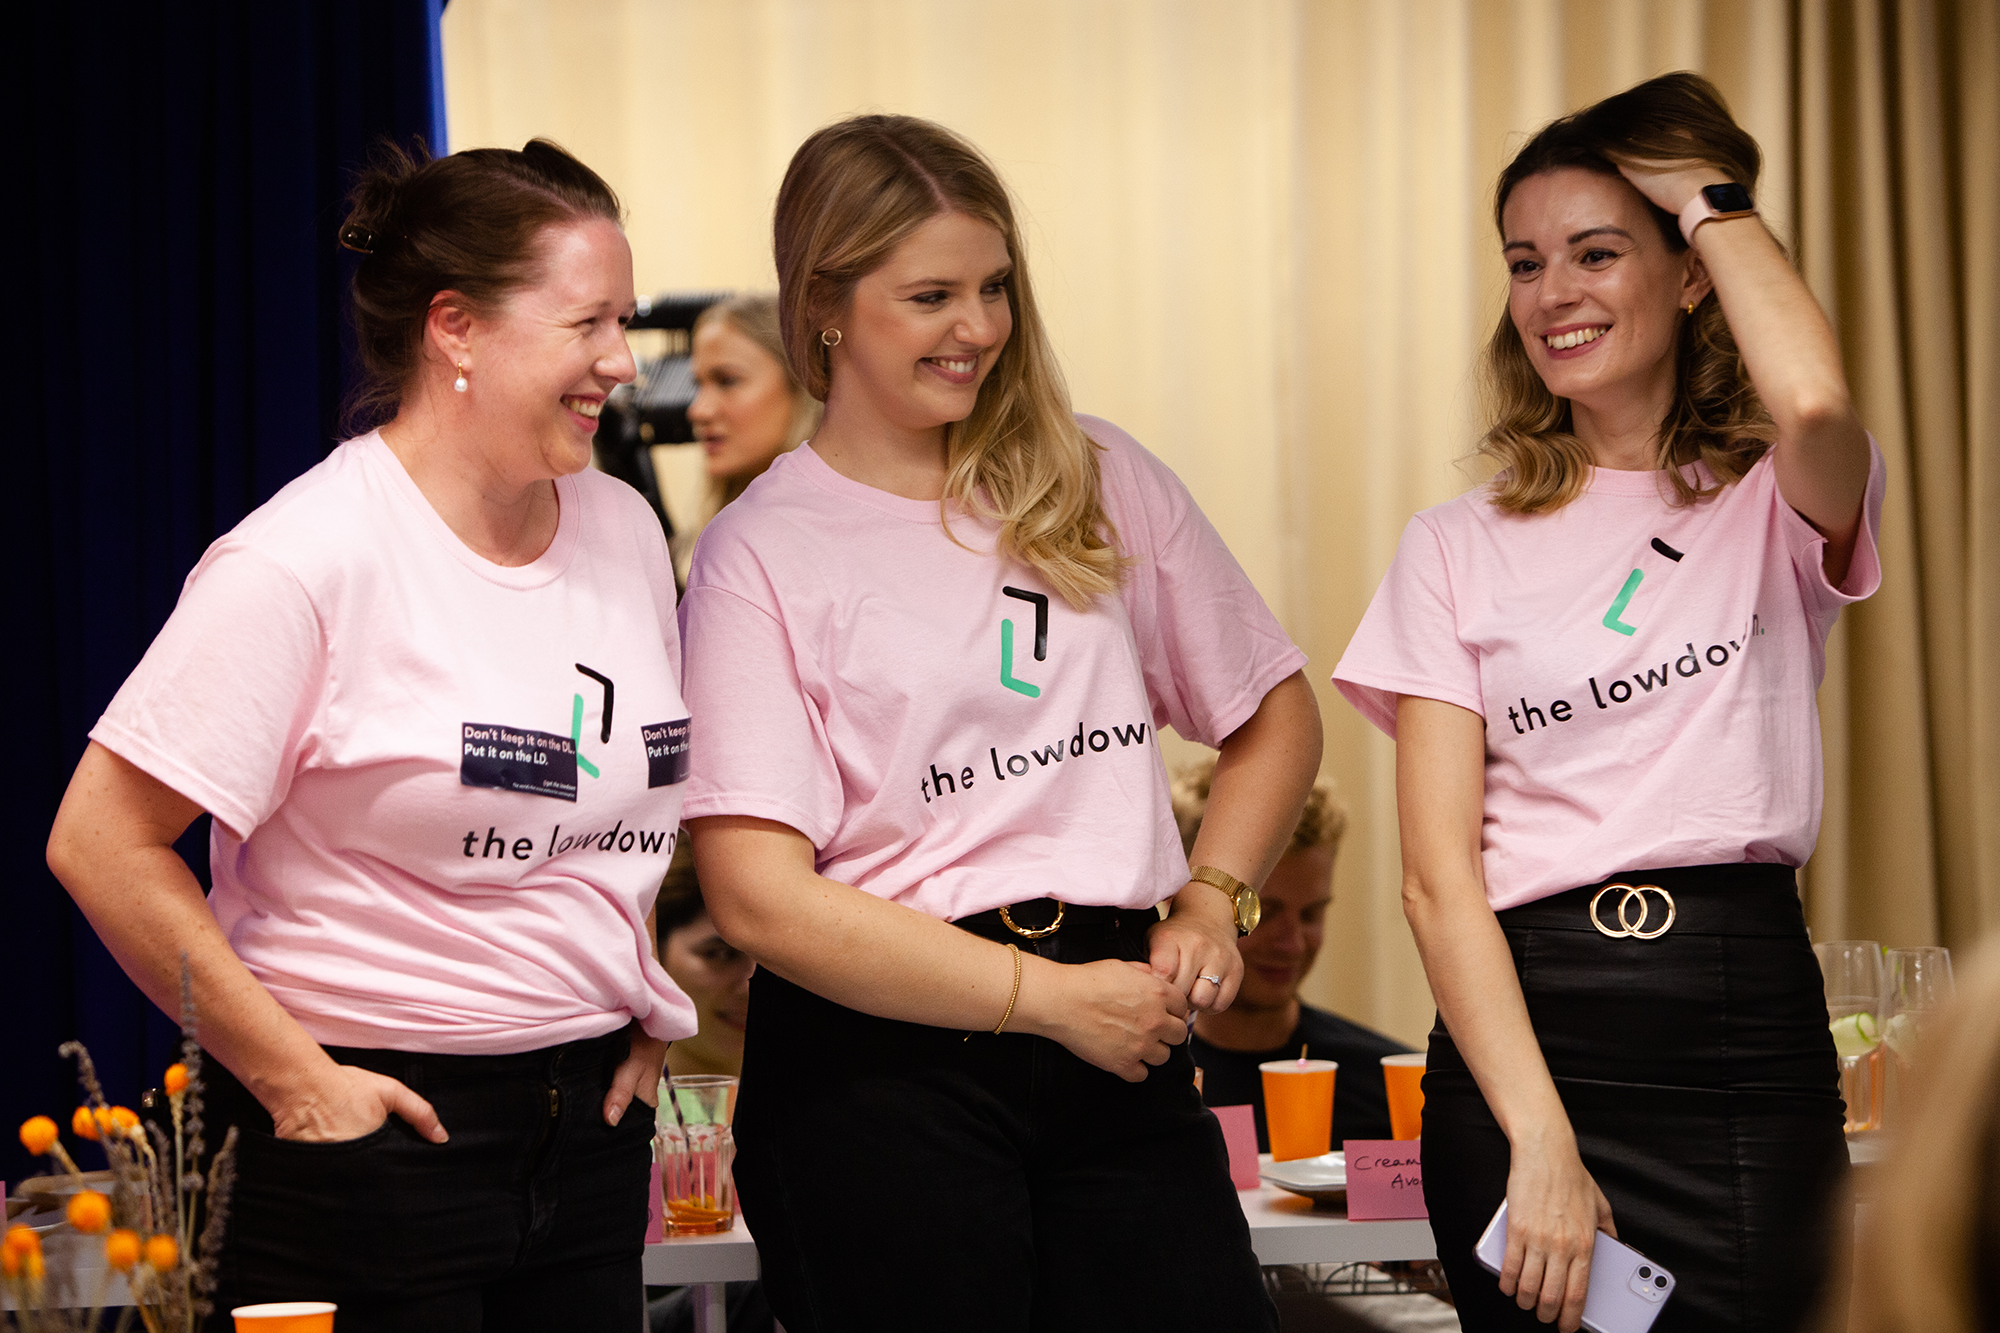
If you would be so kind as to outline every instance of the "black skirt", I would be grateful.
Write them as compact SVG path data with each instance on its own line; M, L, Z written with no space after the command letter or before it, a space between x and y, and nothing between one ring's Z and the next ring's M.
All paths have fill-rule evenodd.
M1822 990L1790 867L1745 864L1630 871L1605 882L1659 886L1674 899L1674 924L1656 938L1606 937L1587 915L1601 885L1586 886L1496 914L1508 940L1535 1033L1578 1140L1582 1159L1611 1205L1619 1237L1675 1274L1677 1287L1654 1329L1788 1331L1813 1318L1827 1294L1833 1244L1850 1230L1840 1188L1847 1165L1838 1074ZM1506 1194L1510 1148L1441 1020L1430 1035L1423 1134L1426 1195L1438 1251L1465 1329L1547 1329L1513 1302L1473 1257L1473 1245ZM1627 904L1625 922L1649 933L1665 920L1665 902L1650 894ZM1597 918L1616 931L1619 890L1601 899Z

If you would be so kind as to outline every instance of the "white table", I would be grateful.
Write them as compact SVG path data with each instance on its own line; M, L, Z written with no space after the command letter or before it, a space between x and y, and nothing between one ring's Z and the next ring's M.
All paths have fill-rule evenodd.
M1261 1265L1333 1264L1432 1259L1436 1256L1429 1223L1423 1219L1375 1222L1351 1222L1339 1211L1316 1209L1310 1201L1266 1184L1255 1190L1237 1192L1249 1226L1253 1246ZM724 1282L759 1277L756 1247L740 1215L733 1231L709 1236L678 1237L646 1246L643 1271L648 1285L693 1285L699 1287L696 1304L696 1333L724 1333Z

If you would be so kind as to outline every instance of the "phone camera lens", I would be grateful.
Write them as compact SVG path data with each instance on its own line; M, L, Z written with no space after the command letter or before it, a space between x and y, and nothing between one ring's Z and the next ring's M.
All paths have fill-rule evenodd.
M1654 1279L1655 1285L1663 1290L1667 1285L1667 1279L1663 1276L1659 1276Z
M1642 1266L1639 1270L1639 1276L1642 1278L1652 1278L1652 1273L1648 1266Z

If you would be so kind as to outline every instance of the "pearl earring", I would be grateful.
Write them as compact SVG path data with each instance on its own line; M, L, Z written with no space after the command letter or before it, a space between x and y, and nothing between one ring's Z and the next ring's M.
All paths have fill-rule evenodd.
M462 363L456 363L457 377L453 384L454 391L462 394L468 391L469 385Z

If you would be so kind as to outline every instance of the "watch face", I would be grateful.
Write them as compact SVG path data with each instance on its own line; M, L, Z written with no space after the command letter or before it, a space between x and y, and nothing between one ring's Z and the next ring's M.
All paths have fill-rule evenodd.
M1255 930L1261 918L1261 901L1255 891L1246 888L1238 898L1236 904L1239 929L1245 936Z
M1741 184L1732 182L1704 187L1702 192L1710 205L1719 213L1744 213L1754 211L1754 205L1750 192Z

